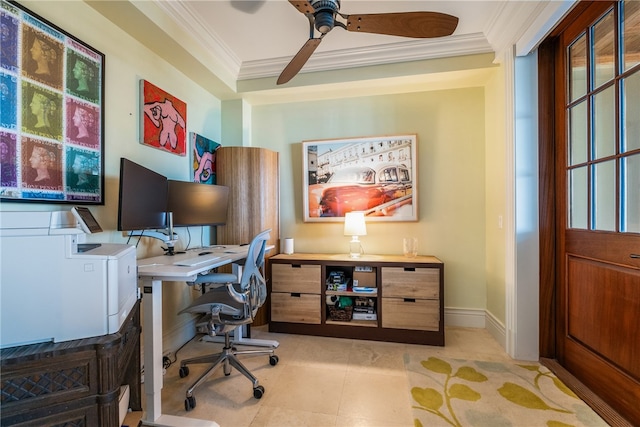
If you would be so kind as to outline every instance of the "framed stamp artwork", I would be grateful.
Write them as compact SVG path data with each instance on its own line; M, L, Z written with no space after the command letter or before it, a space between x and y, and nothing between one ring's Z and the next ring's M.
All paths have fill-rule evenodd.
M87 204L104 204L104 89L105 55L53 24L13 1L0 0L2 34L0 54L0 92L2 99L0 119L0 198L4 201L18 201Z
M141 94L142 104L141 143L180 156L186 156L186 133L187 107L186 103L145 80L141 80Z
M303 202L304 222L331 222L344 221L345 213L353 211L363 211L367 221L418 221L417 163L417 135L393 135L359 138L306 141L302 142L303 154Z

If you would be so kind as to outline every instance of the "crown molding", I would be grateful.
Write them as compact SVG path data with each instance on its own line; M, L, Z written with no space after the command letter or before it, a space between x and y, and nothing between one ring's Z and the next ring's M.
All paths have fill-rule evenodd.
M311 72L359 67L424 60L430 59L492 52L492 48L482 33L476 33L468 35L452 36L439 39L413 40L359 48L344 49L328 52L316 52L304 66L303 72ZM276 76L284 69L292 57L281 57L266 60L243 62L237 80L243 80Z
M200 16L196 14L188 7L186 3L178 1L170 1L154 0L158 6L162 10L188 33L213 57L233 76L237 77L241 67L241 60L223 40Z
M517 46L517 55L526 55L534 50L554 25L576 4L578 0L562 0L548 1L503 2L484 30L488 40L496 54L497 58L502 57L503 52Z
M303 72L312 72L370 66L493 52L497 61L505 50L512 49L515 44L518 48L518 54L526 54L534 49L550 28L575 4L577 0L546 0L544 1L502 1L500 6L482 33L458 35L435 39L412 40L359 48L344 49L328 52L316 52L303 67ZM222 67L226 73L237 81L277 76L289 62L295 52L290 56L243 62L202 17L193 12L187 2L177 1L153 0L156 5L187 34L192 38L217 66ZM211 62L204 59L203 63Z

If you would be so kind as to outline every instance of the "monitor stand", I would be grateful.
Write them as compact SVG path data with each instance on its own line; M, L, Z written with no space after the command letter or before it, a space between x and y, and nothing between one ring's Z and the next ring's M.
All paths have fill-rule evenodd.
M167 245L167 248L163 248L165 251L165 255L172 256L176 253L174 249L175 244L178 240L178 234L171 232L173 238L163 232L156 231L140 230L136 230L134 231L129 231L127 235L133 237L137 236L142 237L147 237L154 238L160 240Z

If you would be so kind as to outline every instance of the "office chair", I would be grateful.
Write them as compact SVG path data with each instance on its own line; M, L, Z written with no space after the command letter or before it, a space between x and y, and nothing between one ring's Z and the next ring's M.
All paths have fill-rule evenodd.
M265 302L267 295L266 282L261 270L264 264L265 247L270 235L270 229L257 234L249 245L247 257L238 282L237 275L226 273L211 273L200 276L190 284L217 285L225 284L207 291L179 313L201 313L207 320L207 331L209 336L224 334L224 347L220 353L192 358L181 361L179 372L181 379L190 373L187 365L199 363L213 363L188 389L185 401L185 410L189 411L196 407L196 401L193 395L194 389L201 384L222 364L225 376L230 375L233 366L253 383L253 396L258 399L264 394L264 387L260 385L258 380L240 361L237 356L245 354L269 354L269 364L275 366L279 360L272 347L258 350L247 350L239 351L231 344L230 333L238 327L252 323L258 309Z

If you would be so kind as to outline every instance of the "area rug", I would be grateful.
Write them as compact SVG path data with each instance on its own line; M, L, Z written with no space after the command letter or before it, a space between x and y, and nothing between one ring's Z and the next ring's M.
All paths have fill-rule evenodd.
M474 360L464 360L439 357L414 358L405 354L405 362L410 388L415 426L480 426L484 427L533 426L563 427L568 426L608 426L605 422L545 367L536 363L505 363Z

